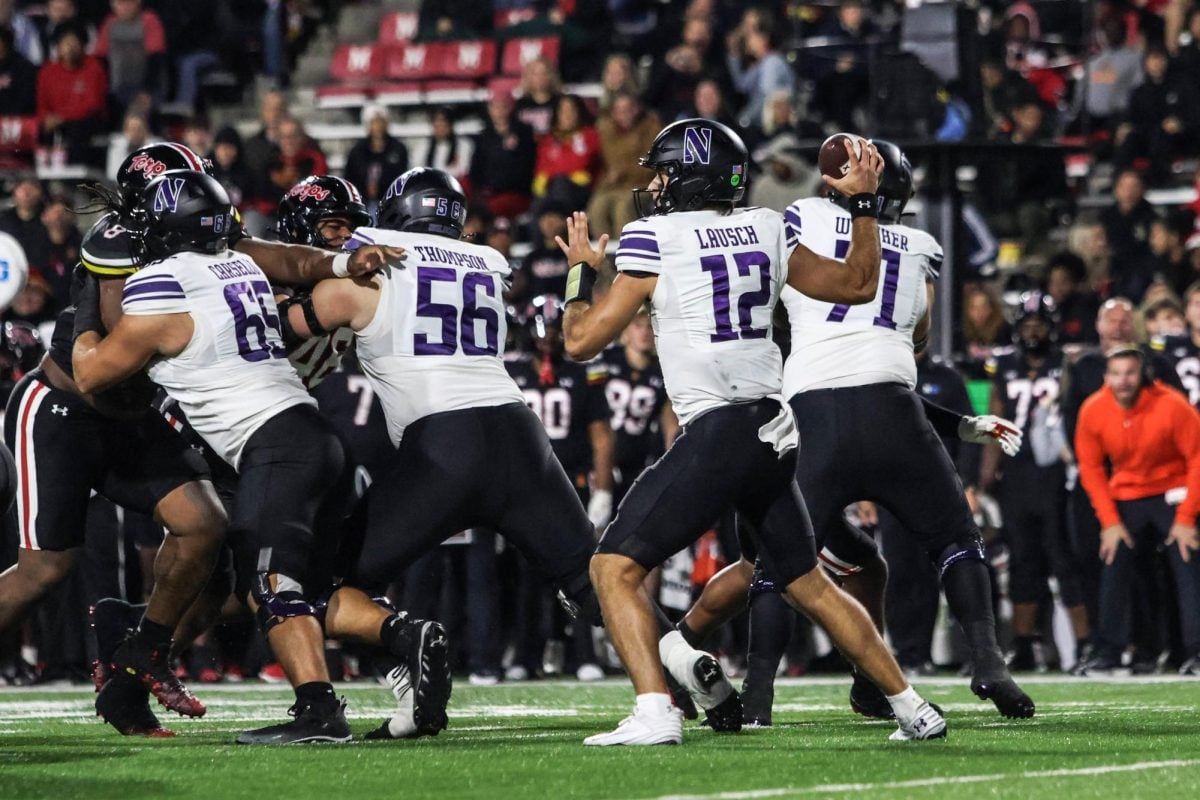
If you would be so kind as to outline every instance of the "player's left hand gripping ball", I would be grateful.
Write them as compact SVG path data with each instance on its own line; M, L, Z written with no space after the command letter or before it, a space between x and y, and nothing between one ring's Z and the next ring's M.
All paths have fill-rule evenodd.
M975 417L964 417L959 427L959 438L965 442L980 444L998 444L1008 456L1015 456L1022 446L1023 435L1020 429L1010 421L994 415L984 415Z

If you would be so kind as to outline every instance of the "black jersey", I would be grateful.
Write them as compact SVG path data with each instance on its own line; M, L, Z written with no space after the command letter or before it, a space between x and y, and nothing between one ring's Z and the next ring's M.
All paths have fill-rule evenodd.
M1200 407L1200 349L1189 336L1158 337L1150 343L1153 352L1161 355L1168 365L1172 368L1189 400L1193 406Z
M1053 406L1056 415L1062 368L1062 358L1060 353L1052 350L1038 367L1034 368L1018 350L1010 349L998 354L987 362L986 369L993 381L993 392L1004 404L1004 417L1014 422L1024 435L1021 451L1016 455L1015 459L1032 461L1033 457L1030 433L1034 414L1039 405L1045 404Z
M916 390L920 396L941 407L965 416L974 416L975 412L971 404L963 377L953 366L937 356L921 358L917 364L917 383ZM978 472L980 446L961 442L956 436L941 436L942 443L968 484L972 483Z
M369 382L363 374L354 350L352 347L343 357L340 367L309 392L317 401L321 414L331 421L347 445L350 458L356 466L363 467L371 476L377 476L387 460L396 451L390 440L382 407Z
M544 364L540 356L523 356L506 362L505 366L524 395L526 404L542 422L555 453L567 474L574 479L589 472L592 466L592 449L588 428L591 423L600 420L608 422L610 413L604 390L606 371L600 361L585 365L563 359Z
M665 450L660 421L663 408L668 400L661 368L655 358L645 369L637 369L630 365L623 347L618 345L608 349L601 355L601 363L606 371L605 393L611 414L611 425L615 433L615 463L624 469L635 469L639 472L655 460Z

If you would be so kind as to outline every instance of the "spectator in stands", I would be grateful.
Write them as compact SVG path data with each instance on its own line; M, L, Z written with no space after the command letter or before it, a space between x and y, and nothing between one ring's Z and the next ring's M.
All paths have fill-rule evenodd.
M322 152L310 142L300 122L291 118L285 118L278 126L279 143L266 167L265 180L260 184L266 187L266 193L258 199L260 213L271 214L282 196L294 185L307 176L328 174L327 162Z
M1132 166L1137 159L1147 159L1150 163L1145 177L1153 186L1169 182L1171 164L1174 159L1194 153L1200 140L1200 92L1193 77L1180 77L1170 72L1168 55L1160 46L1148 48L1144 58L1145 79L1132 93L1124 119L1116 129L1114 161L1118 167Z
M632 191L646 186L649 173L638 164L638 159L648 151L662 126L656 114L644 111L636 95L623 91L615 96L610 113L600 119L597 125L604 168L603 176L597 181L588 209L590 232L594 237L606 233L614 237L618 236L625 224L637 218Z
M469 137L457 135L454 130L453 113L451 109L443 107L436 110L432 117L432 132L430 138L423 142L415 153L414 163L423 166L430 166L444 171L460 179L468 174L472 158L473 142Z
M966 287L963 306L962 333L964 359L963 368L969 377L977 379L984 377L984 363L993 356L994 348L1010 345L1012 341L1012 328L1005 318L1002 304L991 289L977 283Z
M586 208L592 189L602 167L599 136L581 100L575 95L562 95L555 108L550 132L539 139L532 187L535 198L555 199L572 211Z
M975 115L976 130L987 138L1004 138L1011 129L1011 115L1016 107L1037 97L1034 88L1017 73L1005 67L1003 59L997 56L985 57L980 66L980 72L982 89L981 104Z
M1154 277L1170 286L1176 293L1181 295L1197 276L1193 275L1189 258L1185 246L1185 241L1192 228L1191 214L1178 212L1155 218L1151 223L1149 240L1150 258L1149 270Z
M83 33L79 27L68 25L58 29L55 45L57 60L48 62L39 69L37 88L37 113L44 140L61 139L66 146L70 160L79 161L84 157L90 145L90 137L101 129L105 116L107 84L103 68L96 59L85 55L83 43Z
M215 177L227 191L234 206L241 209L247 199L253 195L254 179L242 156L242 140L236 129L231 126L226 126L218 131L213 139L213 146L211 157Z
M601 75L601 95L598 102L599 111L601 115L608 114L617 95L622 93L640 96L640 88L636 78L634 66L630 57L623 53L614 53L606 59Z
M1153 207L1145 198L1145 188L1141 175L1135 170L1127 169L1118 174L1113 189L1115 204L1104 209L1100 216L1110 254L1110 296L1126 296L1136 303L1140 301L1153 276L1148 259L1150 227L1157 215Z
M710 78L699 82L696 87L691 108L681 113L677 118L697 117L720 122L736 129L737 123L730 114L724 100L724 94L718 82Z
M561 298L565 295L566 279L570 266L564 253L554 239L566 235L566 218L572 211L569 207L556 201L551 200L541 204L537 220L537 232L534 246L522 261L520 270L522 274L521 281L526 290L522 297L514 298L514 302L520 302L544 294L552 294Z
M266 166L277 146L279 124L288 114L286 95L280 91L265 92L260 101L259 117L261 124L259 131L245 141L242 154L247 168L256 175L265 173Z
M366 137L355 143L348 154L343 176L360 190L370 213L374 214L375 210L393 181L409 168L409 154L404 142L388 134L389 117L386 107L379 105L368 105L362 111L362 123L366 129Z
M79 258L82 236L68 199L62 196L52 196L46 203L41 215L41 221L47 231L49 243L47 261L40 271L50 284L54 309L58 311L71 304L70 290L74 268Z
M24 12L15 9L16 0L0 0L0 27L12 29L14 40L14 49L36 66L43 62L44 54L40 35L36 26Z
M85 42L91 42L96 33L95 29L79 16L78 8L75 0L49 0L45 6L46 14L41 23L41 40L44 52L53 53L53 42L57 29L65 24L83 24L86 35Z
M1140 311L1144 323L1146 337L1150 339L1181 336L1187 334L1187 325L1182 306L1173 294L1164 296L1152 301L1144 303Z
M873 22L867 18L864 3L859 0L845 0L820 32L834 41L830 49L833 60L829 68L821 71L817 79L813 106L820 110L826 119L834 121L841 130L854 130L854 111L866 105L869 95L869 48L879 32Z
M1091 343L1096 341L1095 320L1100 308L1100 298L1088 288L1086 266L1080 257L1067 250L1054 255L1048 264L1046 290L1054 305L1055 326L1060 344Z
M1013 3L1006 9L1004 30L1005 40L1005 57L1008 68L1023 74L1029 70L1043 67L1048 61L1048 57L1040 42L1041 37L1040 20L1036 11L1030 3L1021 1Z
M980 206L997 236L1020 239L1023 253L1029 253L1040 246L1054 221L1054 203L1065 201L1068 193L1063 159L1060 153L1040 148L1030 148L1022 151L982 158L979 163L976 184ZM1034 145L1046 142L1045 112L1037 99L1030 98L1014 109L1012 114L1013 128L1005 139L1013 144Z
M423 40L440 40L473 39L490 34L493 27L493 0L421 0L419 12L418 39Z
M158 140L152 133L145 117L135 113L126 114L122 127L121 133L113 135L108 146L105 172L106 176L113 176L127 156L135 150ZM197 150L199 154L207 151Z
M222 12L218 3L183 3L171 3L164 11L164 22L167 27L171 58L174 62L176 70L175 93L173 102L179 109L191 113L195 112L203 74L218 64L224 33L217 17Z
M696 88L704 74L704 66L699 49L685 42L673 48L654 63L645 99L649 106L660 111L665 119L673 119L682 114L691 106Z
M532 129L535 135L539 137L549 132L560 95L560 80L557 71L551 62L543 57L529 61L523 68L521 82L521 95L516 104L517 118Z
M818 123L800 114L795 104L793 95L785 90L777 90L770 95L764 105L762 116L752 127L742 132L743 138L748 148L752 151L761 147L772 139L779 136L790 136L800 139L824 139L824 131Z
M207 121L204 117L196 116L189 119L184 128L182 140L184 144L198 154L209 157L213 149L213 134Z
M134 99L142 95L155 99L161 96L166 58L166 36L161 20L155 12L143 8L142 0L111 0L112 13L102 23L92 55L107 61L110 91L122 109L134 103Z
M1191 9L1186 21L1186 44L1182 44L1175 53L1172 66L1172 71L1182 78L1188 80L1194 85L1200 81L1200 4L1195 4ZM1183 41L1185 37L1181 36L1179 41Z
M1104 47L1095 55L1089 57L1086 73L1086 80L1078 82L1076 89L1077 95L1076 105L1090 118L1089 125L1091 130L1102 130L1114 127L1127 107L1133 89L1142 79L1141 56L1137 48L1126 44L1126 30L1122 20L1112 16L1104 24L1102 32Z
M1135 561L1155 559L1162 548L1173 575L1186 661L1179 671L1183 674L1200 674L1200 562L1196 520L1200 502L1200 417L1184 396L1153 380L1146 382L1144 353L1129 345L1108 353L1104 388L1083 403L1074 441L1081 481L1101 524L1100 556L1105 561L1101 578L1097 652L1086 671L1102 671L1119 667L1130 638L1131 599L1135 582Z
M19 52L14 49L14 35L12 29L0 26L0 115L31 116L36 112L36 88L37 68Z
M486 205L492 213L499 217L515 217L528 210L531 200L531 188L536 157L536 146L532 129L517 118L513 98L506 90L492 93L487 107L488 117L484 129L475 137L474 148L469 174L470 189L475 198Z
M45 226L41 221L43 198L43 191L40 183L34 177L27 177L17 181L12 190L12 207L0 213L0 230L13 236L21 245L24 250L31 270L43 268L49 259L50 247L49 236Z
M745 127L758 120L767 98L773 91L781 89L795 93L795 75L784 57L778 50L777 31L774 18L764 9L752 8L745 13L739 26L730 36L727 64L735 88L745 96L745 104L738 114L739 122Z
M752 154L755 162L763 172L754 177L749 186L749 205L781 210L799 198L812 196L820 183L819 174L802 154L799 140L793 133L784 133L770 139Z
M3 321L25 321L37 327L48 323L52 324L57 312L51 288L40 270L31 266L25 285L16 296L3 316ZM49 336L43 331L43 341L49 341Z

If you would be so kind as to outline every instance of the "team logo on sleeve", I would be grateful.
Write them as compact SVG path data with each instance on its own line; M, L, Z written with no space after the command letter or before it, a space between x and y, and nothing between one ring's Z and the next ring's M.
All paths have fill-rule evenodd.
M174 213L177 209L178 200L185 180L181 178L168 178L161 182L155 197L153 209L157 214L166 211Z
M683 164L698 164L709 165L711 160L712 128L688 127L685 131Z

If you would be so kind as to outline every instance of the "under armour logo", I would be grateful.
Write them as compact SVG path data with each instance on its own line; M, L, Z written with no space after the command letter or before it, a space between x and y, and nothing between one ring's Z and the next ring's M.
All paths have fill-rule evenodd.
M68 415L68 408L65 406L61 406L53 403L50 413L60 415L64 417Z
M918 719L914 725L915 730L920 731L927 727L927 721L923 719Z
M871 204L870 201L864 200L859 200L858 203L858 207L864 209L869 208Z

